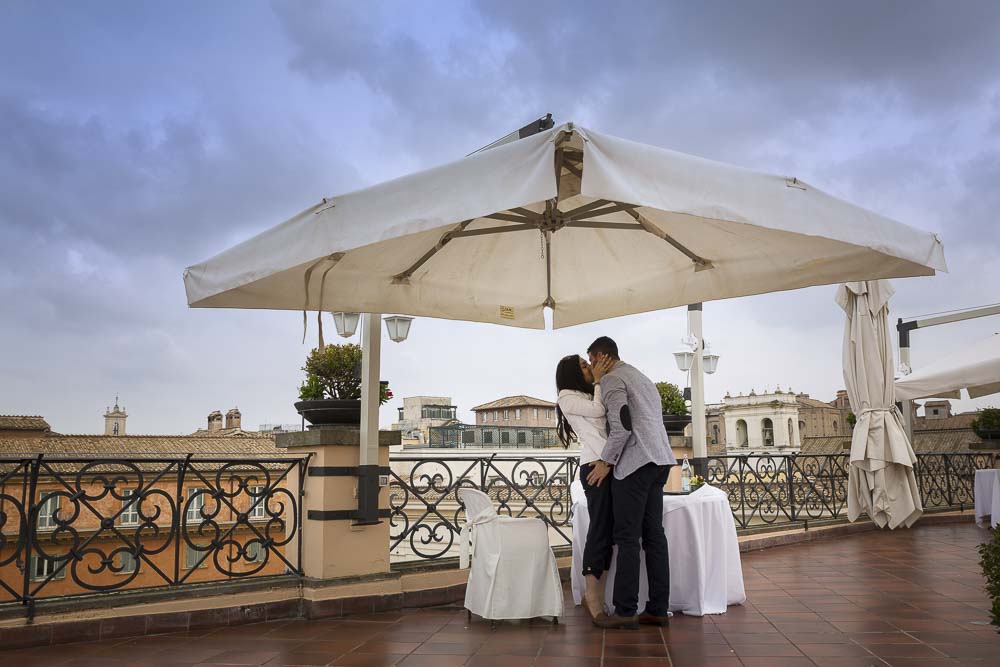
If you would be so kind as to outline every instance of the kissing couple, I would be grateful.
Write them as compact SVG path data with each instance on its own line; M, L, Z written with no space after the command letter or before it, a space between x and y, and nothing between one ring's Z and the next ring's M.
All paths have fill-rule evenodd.
M663 423L660 395L654 383L638 370L620 359L617 344L609 337L599 337L587 348L588 360L574 354L561 359L556 369L558 434L564 447L577 440L580 444L580 478L586 497L590 521L583 557L583 572L586 581L585 604L597 627L635 629L641 624L668 626L670 582L667 538L662 525L663 491L671 467L676 464ZM644 551L650 598L642 614L638 615L640 548ZM613 614L605 605L606 574L611 564L613 545L618 547L613 594Z

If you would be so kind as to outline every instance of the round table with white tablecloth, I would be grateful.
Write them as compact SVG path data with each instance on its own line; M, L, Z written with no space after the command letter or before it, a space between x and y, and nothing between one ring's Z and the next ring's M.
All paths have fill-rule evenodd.
M664 495L663 523L668 542L671 589L669 610L695 616L725 613L728 604L741 604L746 600L736 528L726 494L720 490L706 485L688 495ZM586 499L581 482L577 480L571 486L573 521L573 548L572 591L575 604L581 604L585 584L582 568L582 556L589 524ZM649 598L644 554L641 558L639 608L643 610ZM606 602L611 605L616 566L613 558L607 579Z
M994 469L976 470L974 485L974 499L976 524L982 525L985 516L991 516L991 526L996 527L1000 522L1000 470Z

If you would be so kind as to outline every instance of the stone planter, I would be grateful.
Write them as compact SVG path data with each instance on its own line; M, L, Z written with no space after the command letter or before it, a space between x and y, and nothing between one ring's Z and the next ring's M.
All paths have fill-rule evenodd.
M300 415L312 425L337 424L349 424L356 425L361 423L361 403L360 399L345 400L341 399L323 399L321 400L309 400L296 402L294 406Z
M684 428L691 423L692 419L689 414L683 415L678 415L667 413L662 414L664 426L668 434L683 435Z

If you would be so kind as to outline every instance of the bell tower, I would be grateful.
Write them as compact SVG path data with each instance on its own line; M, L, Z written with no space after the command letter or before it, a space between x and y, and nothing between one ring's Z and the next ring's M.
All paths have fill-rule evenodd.
M117 394L114 408L108 408L104 414L105 426L105 436L124 436L126 433L126 426L127 414L123 407L119 407L118 400Z

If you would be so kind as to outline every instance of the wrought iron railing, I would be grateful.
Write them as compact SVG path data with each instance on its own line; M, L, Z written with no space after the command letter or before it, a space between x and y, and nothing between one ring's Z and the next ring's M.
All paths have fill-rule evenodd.
M301 546L301 483L289 478L297 468L301 481L308 458L122 458L68 458L38 455L34 458L0 458L0 602L21 602L32 606L35 600L105 591L180 585L215 580L301 573L300 549L287 549L293 542Z
M392 457L390 488L390 554L394 560L431 559L457 555L458 535L465 520L464 507L457 492L463 487L479 489L491 496L500 515L541 518L548 526L552 545L572 545L570 485L577 475L578 456L517 457L497 455L487 457Z
M849 454L813 455L807 454L767 455L755 454L708 457L706 482L727 492L738 529L750 529L784 524L804 523L845 518L847 513ZM968 508L973 502L975 470L994 466L994 453L944 453L939 454L918 454L915 473L925 511Z
M546 457L518 458L516 454L487 457L436 456L432 458L414 457L393 457L390 490L390 554L394 561L433 559L457 555L458 535L466 517L457 491L464 486L489 492L501 515L536 517L548 524L552 546L572 545L569 484L576 479L578 467L576 454ZM795 454L783 455L729 455L708 457L707 482L727 493L737 528L743 532L789 525L808 527L809 523L846 519L849 454L823 455ZM995 466L994 453L953 453L949 454L919 454L915 472L925 510L968 509L973 503L975 470Z

